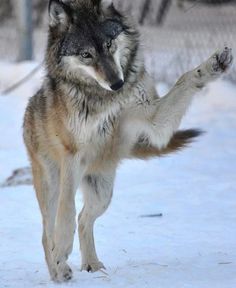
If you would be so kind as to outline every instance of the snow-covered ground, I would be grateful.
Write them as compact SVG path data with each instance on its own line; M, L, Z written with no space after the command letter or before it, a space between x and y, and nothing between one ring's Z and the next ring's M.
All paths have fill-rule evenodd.
M222 80L208 86L207 90L197 97L183 122L183 127L200 127L208 132L189 148L175 155L146 162L138 161L125 161L118 171L113 201L108 211L97 221L95 235L98 253L107 268L106 274L99 272L95 274L80 273L80 260L78 240L76 239L73 253L69 261L74 271L74 280L69 284L63 284L59 287L93 287L177 288L236 288L236 140L236 86ZM18 187L0 188L0 288L11 287L23 288L40 287L58 287L50 281L45 264L41 242L41 219L32 186L16 186ZM8 96L0 96L0 182L10 175L13 169L29 165L22 140L22 118L28 97L39 87L42 73L37 73L32 80ZM19 66L0 63L0 90L7 88L27 71L35 67L36 63L27 63ZM162 213L163 217L141 217L145 215ZM78 211L81 206L81 197L79 192L77 197ZM160 85L163 94L166 87Z

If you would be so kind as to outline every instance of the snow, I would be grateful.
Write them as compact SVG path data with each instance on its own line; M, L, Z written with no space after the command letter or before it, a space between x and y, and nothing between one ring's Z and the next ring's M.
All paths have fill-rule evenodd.
M120 167L117 176L113 200L109 210L96 222L95 235L98 255L107 267L106 274L101 272L90 274L80 271L80 258L78 241L76 236L73 252L69 261L74 271L74 278L71 283L58 285L61 287L105 287L194 288L236 288L236 252L235 248L236 230L236 119L236 86L228 82L222 80L210 85L202 94L198 95L183 122L182 127L199 127L208 132L189 148L175 155L146 162L142 161L125 161ZM41 220L37 203L32 186L0 187L0 288L15 287L19 288L42 287L59 287L50 281L45 262L41 242ZM22 139L22 118L28 97L34 93L40 85L42 70L31 81L9 95L0 95L0 182L10 175L13 169L27 166L28 162ZM36 67L37 63L25 63L17 65L0 63L0 87L1 91L19 79L29 71ZM163 95L167 89L165 84L160 83L158 87ZM149 218L141 216L162 213L162 217ZM78 212L81 207L81 196L78 192L77 197Z
M24 166L27 162L27 158L24 150L22 136L22 127L24 110L30 96L40 88L43 72L40 70L30 81L21 86L15 91L8 95L0 95L0 133L1 137L0 146L0 183L8 176L10 175L13 169ZM39 63L27 62L19 64L8 63L6 62L0 62L0 92L7 89L20 80L37 66Z

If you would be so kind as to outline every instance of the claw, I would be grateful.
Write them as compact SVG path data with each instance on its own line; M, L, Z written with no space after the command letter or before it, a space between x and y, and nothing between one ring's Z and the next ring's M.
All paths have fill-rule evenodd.
M72 279L72 273L70 272L69 274L69 272L64 275L65 280L69 281L70 280Z
M230 67L232 62L233 62L232 49L228 47L225 47L223 51L224 52L217 53L214 57L216 62L212 65L214 71L217 72L224 72Z
M81 270L82 271L84 270L85 271L93 273L98 271L102 269L106 269L104 265L102 264L104 263L98 262L97 263L85 264L82 265Z

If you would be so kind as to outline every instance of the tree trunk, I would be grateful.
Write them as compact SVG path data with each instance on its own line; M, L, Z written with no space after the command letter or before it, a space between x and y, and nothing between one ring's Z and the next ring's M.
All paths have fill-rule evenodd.
M12 5L11 1L7 0L1 0L0 9L0 23L1 23L8 19L12 16Z
M157 19L156 21L158 25L159 25L163 24L163 22L167 13L169 9L171 4L171 0L162 0L161 4L160 4L158 12Z
M142 25L144 24L144 22L150 11L151 5L152 0L145 0L144 3L144 4L141 11L141 15L139 20L139 24Z

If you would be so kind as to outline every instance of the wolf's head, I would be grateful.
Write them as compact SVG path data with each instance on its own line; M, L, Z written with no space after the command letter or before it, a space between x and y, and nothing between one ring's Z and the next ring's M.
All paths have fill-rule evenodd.
M98 84L107 90L114 91L120 90L125 83L130 73L134 73L134 62L138 49L138 33L128 19L119 13L114 7L112 0L50 0L49 5L49 9L50 23L47 59L47 63L49 74L61 77L72 82L77 83Z

